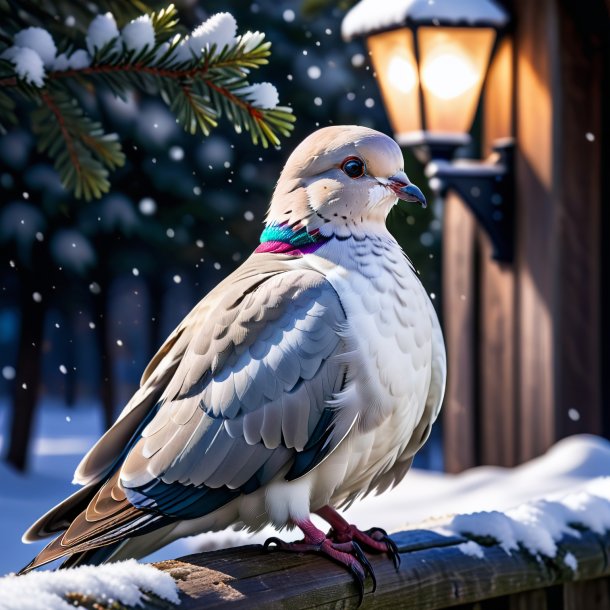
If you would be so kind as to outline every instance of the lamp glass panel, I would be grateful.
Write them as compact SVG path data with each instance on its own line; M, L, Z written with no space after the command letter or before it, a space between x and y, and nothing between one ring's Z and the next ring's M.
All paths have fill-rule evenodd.
M420 74L424 99L424 111L426 122L426 129L431 132L450 133L469 133L473 121L496 35L494 28L419 27L417 32L420 58Z
M369 50L381 91L385 107L394 131L397 136L422 129L419 99L419 80L414 51L414 43L412 31L406 28L395 30L370 36L367 41Z

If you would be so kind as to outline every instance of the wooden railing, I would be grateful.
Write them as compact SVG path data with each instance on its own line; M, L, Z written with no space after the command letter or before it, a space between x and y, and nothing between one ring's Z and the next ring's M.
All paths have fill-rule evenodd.
M588 530L578 530L578 535L564 537L558 544L558 552L554 559L535 557L522 549L508 553L493 540L476 539L483 552L481 557L465 554L463 545L470 541L460 536L444 536L432 530L416 529L391 535L400 550L401 564L397 571L386 556L369 556L377 578L377 591L371 593L372 581L368 577L362 608L406 608L410 610L433 610L458 606L463 610L601 610L610 608L610 532L600 536ZM236 548L198 554L159 563L155 566L171 574L177 580L181 593L181 610L209 610L215 608L287 608L291 609L318 608L357 608L359 600L357 587L347 571L327 559L309 554L294 554L273 549L266 551L259 546L245 546Z

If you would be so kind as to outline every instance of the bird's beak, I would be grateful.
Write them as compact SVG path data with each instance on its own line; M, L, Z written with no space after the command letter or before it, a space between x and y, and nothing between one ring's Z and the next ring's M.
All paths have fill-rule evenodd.
M405 201L418 203L422 208L426 208L427 205L426 198L418 187L410 183L406 174L400 171L384 181L385 185L393 191L398 198Z

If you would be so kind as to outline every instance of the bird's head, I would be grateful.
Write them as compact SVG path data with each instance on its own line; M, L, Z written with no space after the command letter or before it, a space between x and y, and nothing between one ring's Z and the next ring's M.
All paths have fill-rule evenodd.
M287 225L295 229L306 228L308 232L318 229L321 234L344 233L365 223L383 223L392 206L400 199L426 205L425 198L419 189L411 184L403 169L403 157L399 147L393 139L377 131L359 126L332 126L318 130L306 138L291 154L280 176L266 219L267 224Z

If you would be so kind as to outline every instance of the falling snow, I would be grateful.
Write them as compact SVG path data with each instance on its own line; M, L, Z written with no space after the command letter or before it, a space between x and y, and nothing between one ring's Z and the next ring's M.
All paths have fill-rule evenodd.
M184 156L184 151L182 147L178 146L172 146L169 151L169 156L171 160L175 161L179 161L183 160Z
M96 253L90 241L84 235L73 229L63 229L56 232L51 240L50 247L53 258L59 265L77 273L83 273L95 264L97 259Z
M358 68L364 65L365 61L365 57L362 53L357 53L352 56L351 61L352 66Z
M320 68L318 66L314 65L310 66L307 70L307 74L310 79L315 80L319 79L322 73Z
M141 213L148 216L155 214L157 207L155 200L149 197L147 197L140 200L138 207Z
M569 419L575 422L580 420L580 414L578 410L571 407L568 411L568 415Z
M10 366L7 365L2 368L2 375L4 379L8 380L12 380L14 379L16 375L16 371L14 367Z

